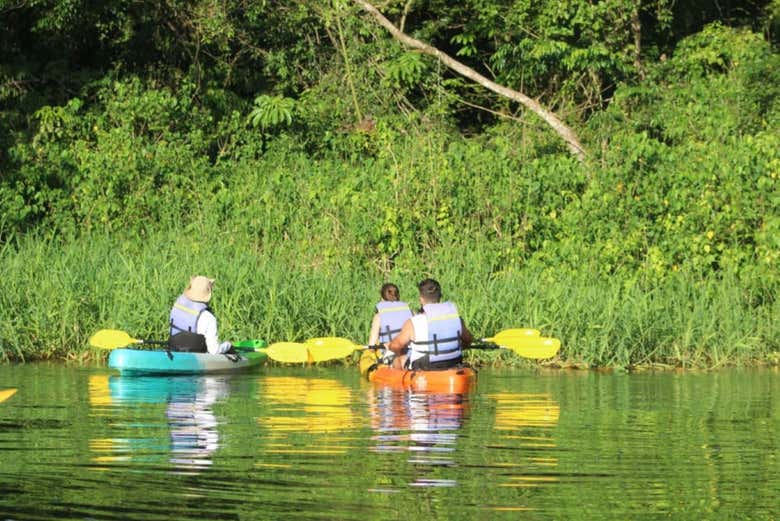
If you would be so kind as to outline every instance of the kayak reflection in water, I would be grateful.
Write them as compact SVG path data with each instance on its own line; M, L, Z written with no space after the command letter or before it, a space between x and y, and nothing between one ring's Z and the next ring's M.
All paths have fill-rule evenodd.
M380 452L395 452L405 450L418 454L417 458L424 458L426 453L439 454L454 451L458 431L462 428L468 407L468 395L456 393L418 393L386 387L371 388L370 399L372 426L377 433L373 439L378 442L375 451ZM438 464L445 464L448 462L428 462Z
M229 389L227 380L219 378L201 378L199 387L195 396L187 399L173 395L167 406L166 415L170 429L171 453L170 462L176 465L179 469L198 470L209 467L212 463L211 456L219 446L218 422L213 412L212 405L229 394Z
M164 419L169 431L166 442L156 436L150 437L146 429L138 430L138 425L149 425L147 420L127 422L124 427L132 430L111 438L92 440L91 447L98 455L93 460L102 464L132 460L147 461L165 458L176 466L176 472L188 471L197 472L212 465L211 455L219 448L219 422L213 411L214 404L225 399L229 393L229 378L212 376L138 377L112 376L92 378L90 382L90 402L93 408L93 414L100 416L112 415L121 418L147 418L149 414L159 415L157 407L150 409L149 404L165 405Z
M390 387L372 387L369 397L372 426L376 433L372 438L376 443L374 451L378 453L396 453L406 451L410 454L406 462L413 465L415 479L408 486L423 487L451 487L457 485L457 480L444 477L436 469L458 466L453 458L457 448L458 434L468 413L469 395L458 393L435 393L413 392ZM395 491L395 487L379 479L372 491L381 493Z

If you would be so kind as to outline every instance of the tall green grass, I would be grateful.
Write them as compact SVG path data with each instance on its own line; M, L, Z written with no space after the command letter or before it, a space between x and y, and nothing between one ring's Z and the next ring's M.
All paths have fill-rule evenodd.
M220 320L220 336L226 339L302 340L314 336L344 336L365 343L380 284L389 279L400 285L402 297L416 305L416 281L431 275L441 281L446 297L457 302L470 329L478 336L488 336L508 327L535 327L563 341L561 360L602 367L626 367L655 363L689 367L713 367L767 360L778 348L777 328L778 306L776 299L761 299L761 282L724 275L702 279L683 273L653 283L618 274L606 277L584 267L577 272L556 272L529 267L494 271L489 249L444 246L425 259L398 260L390 272L371 262L343 256L324 261L319 252L295 242L258 246L257 239L243 230L222 226L191 236L179 230L127 237L94 234L68 241L31 235L3 245L0 255L0 302L6 319L0 322L0 361L106 356L104 352L90 350L86 339L100 328L118 328L140 338L166 338L169 307L194 273L217 278L212 304Z

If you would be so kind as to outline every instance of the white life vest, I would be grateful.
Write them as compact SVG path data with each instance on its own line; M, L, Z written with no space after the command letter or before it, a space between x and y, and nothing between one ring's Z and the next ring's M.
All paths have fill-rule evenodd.
M407 303L402 301L380 301L376 306L377 313L379 314L380 323L379 334L379 341L383 343L389 342L399 334L405 321L412 317L412 313Z
M450 301L441 303L423 305L423 313L413 316L412 321L414 332L413 339L409 346L410 363L427 355L431 363L439 362L456 359L462 356L461 342L460 337L462 328L462 324L456 305Z

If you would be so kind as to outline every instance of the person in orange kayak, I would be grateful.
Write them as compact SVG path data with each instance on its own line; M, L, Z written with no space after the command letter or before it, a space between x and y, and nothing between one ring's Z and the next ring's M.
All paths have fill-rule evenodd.
M392 283L386 283L381 286L380 292L381 300L376 304L375 311L372 321L369 338L368 345L376 345L380 342L389 342L399 334L404 323L408 319L412 317L412 313L408 303L400 300L400 292L397 286Z
M369 336L368 345L375 346L381 343L389 342L399 334L405 321L413 316L408 303L400 300L400 291L394 283L384 283L380 290L381 299L376 305ZM385 349L378 353L378 357L383 357L388 362L392 359L393 353Z
M192 276L189 285L177 299L170 312L170 327L169 348L173 351L200 352L216 354L230 353L232 346L230 342L219 342L218 338L217 319L207 304L211 299L214 280L203 276Z
M455 366L462 362L462 350L470 345L475 340L460 316L455 304L449 301L441 302L442 293L440 284L436 280L428 278L418 283L419 297L422 308L421 312L405 321L398 336L384 346L397 355L393 361L393 367L421 370L443 369Z

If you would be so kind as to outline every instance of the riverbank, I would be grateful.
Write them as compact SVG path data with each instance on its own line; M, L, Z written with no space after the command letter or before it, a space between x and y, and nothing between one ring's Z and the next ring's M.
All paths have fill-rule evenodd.
M421 277L434 276L444 285L445 297L456 301L472 332L486 337L510 327L533 327L562 340L561 367L621 368L660 366L694 368L716 368L731 364L776 363L778 350L777 321L780 309L762 279L719 273L701 277L680 271L658 280L617 271L606 277L590 270L543 269L527 266L491 272L491 257L482 254L478 243L467 251L446 245L433 251L430 261L400 258L390 272L346 256L322 259L295 248L261 248L249 235L223 228L212 246L179 231L124 238L94 234L71 240L29 236L5 244L0 252L0 304L9 318L0 327L0 360L10 362L29 360L100 359L106 352L96 352L87 345L87 338L100 328L123 329L136 338L164 338L169 307L194 272L217 277L213 306L220 320L220 337L234 339L264 338L270 341L298 341L321 336L343 336L360 343L366 336L380 284L389 279L400 285L402 297L414 302L415 284ZM471 354L477 363L511 365L515 362L503 354Z

